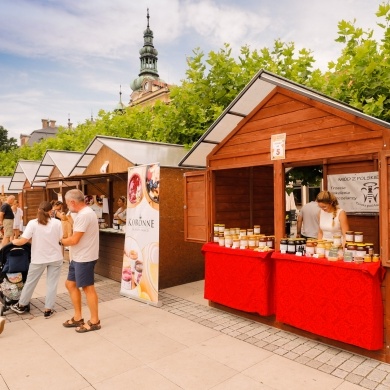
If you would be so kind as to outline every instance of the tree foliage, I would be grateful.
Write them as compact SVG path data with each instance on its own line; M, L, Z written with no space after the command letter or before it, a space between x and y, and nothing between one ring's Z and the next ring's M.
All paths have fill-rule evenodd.
M388 2L380 5L376 14L378 18L384 19L384 23L378 23L384 34L380 42L375 41L371 30L366 32L355 26L355 22L339 21L337 42L344 45L341 56L335 62L330 62L325 72L313 68L315 61L311 51L307 49L296 50L294 43L286 43L276 39L273 48L252 49L246 45L241 47L238 56L233 56L231 47L227 43L218 51L211 51L207 56L197 47L193 52L193 56L187 59L187 71L181 85L172 87L170 92L171 104L158 102L152 107L133 107L122 113L117 111L110 112L100 111L95 121L86 121L73 129L60 128L56 138L49 138L30 146L23 146L10 152L0 149L0 175L11 175L19 159L40 160L48 149L83 151L96 135L102 135L178 144L189 146L196 142L259 70L264 69L311 88L349 104L368 114L390 122L390 73L389 69L390 41L390 7Z
M14 137L8 138L8 131L4 127L0 125L0 152L7 152L11 151L16 148L17 148L17 141Z

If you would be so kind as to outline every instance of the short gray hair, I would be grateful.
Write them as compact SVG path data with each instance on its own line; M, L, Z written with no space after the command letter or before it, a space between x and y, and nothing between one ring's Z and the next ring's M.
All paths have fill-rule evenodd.
M66 192L65 197L66 200L73 200L79 203L84 203L84 193L81 191L77 189L73 189Z

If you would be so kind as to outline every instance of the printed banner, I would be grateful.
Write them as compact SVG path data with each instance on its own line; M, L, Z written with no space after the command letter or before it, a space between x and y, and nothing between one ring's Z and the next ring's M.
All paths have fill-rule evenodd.
M159 201L160 165L157 163L148 165L132 167L128 169L127 202L126 229L121 284L121 294L131 298L158 305L159 256Z
M98 218L102 218L103 208L103 200L104 196L92 195L85 195L85 202L96 214Z
M363 173L333 175L328 175L328 187L329 191L335 194L339 202L340 207L347 212L366 212L379 213L379 176L378 172L367 172Z

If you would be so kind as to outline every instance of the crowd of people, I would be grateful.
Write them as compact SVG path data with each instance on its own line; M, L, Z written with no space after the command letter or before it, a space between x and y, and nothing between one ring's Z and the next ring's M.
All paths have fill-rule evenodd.
M30 300L42 275L46 270L46 291L44 315L45 319L51 318L55 313L54 309L59 281L64 258L64 247L69 247L69 269L65 285L72 301L74 313L70 320L65 321L62 325L67 328L75 328L75 332L82 333L99 330L101 326L98 310L98 297L94 284L94 269L99 255L99 226L96 214L85 202L85 196L81 190L73 189L67 192L65 196L65 205L62 201L41 202L38 208L36 218L29 221L24 229L22 228L23 213L13 195L7 197L1 205L0 212L0 226L3 231L2 248L9 244L16 247L31 243L31 255L30 264L25 282L18 302L11 305L10 309L19 314L27 313L30 309ZM82 313L82 291L85 295L90 314L88 321L84 321ZM5 318L0 316L0 333L4 331Z

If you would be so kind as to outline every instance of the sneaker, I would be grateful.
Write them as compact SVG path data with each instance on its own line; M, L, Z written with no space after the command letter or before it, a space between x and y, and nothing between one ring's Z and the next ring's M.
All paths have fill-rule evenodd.
M29 312L30 310L30 309L29 305L25 306L18 305L20 304L18 303L17 303L10 306L10 309L19 314L23 314Z
M46 310L48 311L44 311L44 318L47 319L51 317L55 314L55 311L53 310Z

